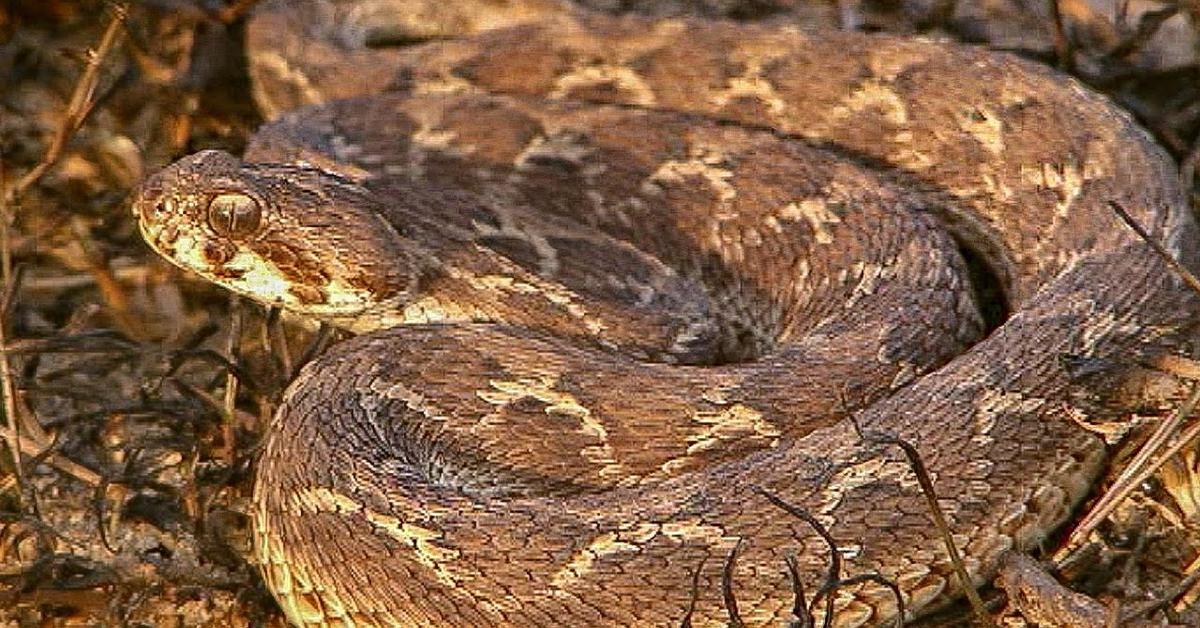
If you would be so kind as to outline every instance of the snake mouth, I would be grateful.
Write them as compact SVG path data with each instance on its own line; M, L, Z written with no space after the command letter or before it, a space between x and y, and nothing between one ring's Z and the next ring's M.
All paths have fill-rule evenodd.
M378 296L362 286L356 286L337 276L319 272L301 275L281 261L291 258L244 244L238 244L212 237L202 229L172 224L142 223L140 227L144 239L153 249L177 268L222 286L237 294L267 306L282 308L301 315L329 321L339 326L356 329L358 319L373 311L377 306Z

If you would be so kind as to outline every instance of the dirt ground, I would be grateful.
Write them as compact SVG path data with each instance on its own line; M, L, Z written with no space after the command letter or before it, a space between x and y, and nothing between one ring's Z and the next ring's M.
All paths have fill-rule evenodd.
M256 444L291 373L330 341L175 270L143 246L129 210L129 195L143 177L182 155L209 147L239 152L260 121L250 97L241 34L254 0L146 0L126 6L123 20L113 21L123 4L86 0L8 0L0 6L0 350L4 417L0 447L0 626L104 626L283 625L282 619L248 559L247 510ZM1200 162L1200 1L844 0L578 0L593 10L800 23L812 27L882 30L961 40L1013 51L1072 73L1132 112L1178 160L1190 185ZM1200 454L1193 442L1097 529L1057 574L1074 589L1100 601L1128 621L1199 626ZM1025 625L997 589L983 594L1001 625ZM924 625L967 625L965 606L926 620Z

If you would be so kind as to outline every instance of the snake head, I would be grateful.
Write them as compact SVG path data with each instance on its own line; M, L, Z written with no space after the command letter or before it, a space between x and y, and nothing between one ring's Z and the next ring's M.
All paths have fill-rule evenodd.
M368 190L343 177L316 168L294 165L248 164L223 151L206 150L180 160L148 179L139 189L132 207L144 239L154 250L174 264L254 300L353 329L370 327L370 315L408 301L416 289L420 269L412 244L379 214L377 202Z

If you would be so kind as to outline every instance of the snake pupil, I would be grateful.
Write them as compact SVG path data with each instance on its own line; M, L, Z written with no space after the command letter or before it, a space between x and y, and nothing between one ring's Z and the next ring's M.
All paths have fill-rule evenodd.
M212 229L219 235L232 238L247 237L257 232L261 226L262 218L260 205L257 200L244 194L236 193L219 194L210 201L208 209L208 221Z

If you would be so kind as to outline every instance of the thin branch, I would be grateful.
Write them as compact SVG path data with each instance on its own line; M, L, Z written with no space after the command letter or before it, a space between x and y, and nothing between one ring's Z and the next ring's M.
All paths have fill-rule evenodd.
M0 195L0 283L0 347L0 392L3 398L3 406L8 425L5 429L5 439L12 457L13 477L19 495L24 495L24 482L21 453L22 449L17 393L7 349L7 327L9 307L9 297L13 292L13 279L9 204L4 196ZM0 182L4 181L5 169L0 161Z
M812 625L813 617L812 612L818 601L824 598L826 603L823 625L827 627L832 625L834 611L834 597L838 588L844 586L872 582L885 586L895 595L897 606L897 626L902 626L906 612L902 593L897 585L880 574L874 573L857 575L844 579L840 578L841 556L835 541L827 529L805 509L787 502L776 495L760 487L754 487L754 491L764 496L775 506L802 520L815 530L827 544L831 552L830 568L825 582L812 598L811 605L805 604L802 582L799 577L799 568L795 556L790 554L785 557L792 583L794 597L793 614L798 619L800 628Z
M141 338L144 333L144 328L132 319L127 298L103 254L94 245L92 236L80 216L72 216L70 220L70 233L83 254L84 261L94 281L102 300L107 306L107 311L120 331L131 338Z
M692 628L692 618L699 595L699 580L703 569L709 557L705 556L696 567L692 575L691 592L688 608L680 624L680 628Z
M1109 201L1110 208L1147 244L1152 247L1156 254L1196 292L1200 295L1200 280L1185 267L1141 226L1126 210L1121 204L1115 201Z
M772 504L806 523L825 541L830 553L829 569L826 575L825 581L814 595L810 607L805 610L810 618L817 602L824 597L826 603L823 626L827 627L831 624L834 611L834 596L838 587L842 582L841 578L842 558L835 540L825 527L807 511L786 501L761 487L755 487L755 491L769 500Z
M1082 544L1083 540L1124 501L1127 496L1159 469L1185 446L1200 435L1200 421L1193 424L1183 432L1178 434L1174 442L1168 446L1172 435L1177 433L1184 420L1190 416L1200 402L1200 385L1196 385L1187 399L1177 407L1170 418L1161 422L1147 441L1140 448L1137 454L1123 470L1112 485L1081 521L1055 557L1056 563L1060 561Z
M913 445L902 439L892 435L880 432L864 432L862 438L870 442L896 445L904 452L915 474L927 503L929 511L941 535L961 587L979 621L985 626L991 627L995 625L982 600L968 576L963 562L953 539L947 522L940 506L929 474L919 453Z
M23 410L14 379L8 353L7 315L15 287L10 236L11 210L27 189L37 182L60 158L70 140L92 111L99 73L104 61L120 40L127 15L126 3L114 3L111 8L112 16L96 48L89 52L86 66L73 92L54 135L40 161L10 186L5 186L0 198L0 277L3 293L0 297L0 393L3 397L3 406L9 425L3 428L3 435L12 455L15 476L20 487L23 470L22 455L39 448L35 445L29 447L22 439ZM59 457L55 464L81 478L96 475ZM6 181L1 170L0 182Z
M1072 73L1074 64L1074 54L1072 42L1067 34L1059 0L1048 0L1049 8L1053 21L1053 41L1059 69L1067 73Z
M745 624L741 619L738 609L736 597L733 592L733 573L736 562L737 555L742 543L740 536L727 556L722 573L722 592L729 619L727 626L731 628L743 628Z
M13 434L14 430L9 427L0 427L0 435L6 441L19 443L21 454L34 459L43 458L45 462L87 484L93 486L99 485L102 480L101 476L92 470L77 463L54 451L50 448L27 439L16 439Z
M792 584L793 600L792 614L795 619L794 623L790 624L791 628L813 628L813 621L807 605L805 590L800 575L800 568L795 554L788 553L785 557L789 578Z
M235 439L236 399L239 388L239 381L235 372L230 370L226 372L222 413L222 435L224 447L225 458L227 462L231 462L235 448ZM230 326L226 342L225 353L231 363L235 364L239 363L240 357L239 344L241 339L244 316L239 297L231 294L229 298L230 308Z
M88 60L83 73L76 85L59 125L46 151L40 161L20 178L5 194L7 204L13 204L30 187L57 163L69 141L93 110L95 92L99 82L99 72L106 58L119 42L124 32L123 26L128 14L126 3L119 2L111 5L111 18L96 48L88 52Z

